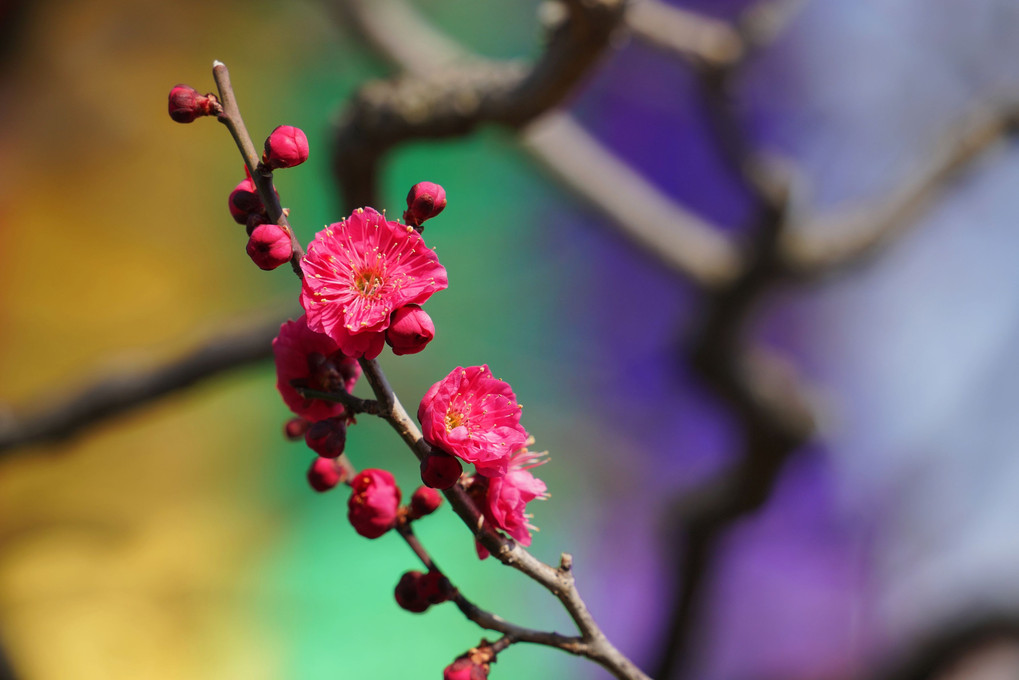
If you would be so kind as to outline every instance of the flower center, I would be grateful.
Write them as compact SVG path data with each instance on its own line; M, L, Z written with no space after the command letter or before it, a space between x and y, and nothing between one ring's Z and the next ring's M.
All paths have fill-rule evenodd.
M466 414L454 409L448 409L445 418L445 425L447 432L451 431L457 427L462 425L466 425L467 419Z
M365 269L356 273L353 280L354 287L360 296L369 299L376 299L380 297L385 283L383 276L378 270L372 269Z

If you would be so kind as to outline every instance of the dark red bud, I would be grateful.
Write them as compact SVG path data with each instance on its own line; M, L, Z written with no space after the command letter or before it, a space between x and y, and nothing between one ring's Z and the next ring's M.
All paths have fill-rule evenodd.
M168 109L170 117L177 123L190 123L200 117L211 115L217 113L218 102L213 95L202 95L191 87L184 85L177 85L171 89L168 98Z
M286 438L291 441L296 441L302 439L307 431L311 423L303 418L293 418L286 422L284 428L284 433Z
M305 434L305 440L308 446L320 456L327 458L336 458L343 453L346 440L346 423L344 418L340 416L323 420L315 423L310 426Z
M418 519L428 515L435 511L440 505L442 501L442 497L440 493L433 488L422 486L415 490L411 498L410 508L412 519Z
M264 215L264 209L256 189L254 181L249 177L238 184L231 192L228 199L228 206L232 217L239 224L247 224L249 219L253 215Z
M407 197L408 210L404 212L404 219L407 224L418 228L423 222L439 214L446 207L446 193L442 186L431 182L420 182L412 187Z
M422 480L425 485L432 488L443 490L451 488L459 479L463 468L459 460L451 455L442 452L434 451L422 459L420 466Z
M416 613L424 612L430 605L441 603L452 599L454 591L448 581L440 572L432 571L425 573L418 571L409 571L403 574L394 591L395 598L399 606L409 611Z
M337 464L335 460L327 458L317 457L308 470L307 477L310 485L316 492L324 492L333 488L343 481L345 476L345 471L343 467Z
M408 571L402 575L394 591L394 595L397 603L401 608L414 613L421 613L427 610L431 603L421 594L420 581L426 575L419 571Z

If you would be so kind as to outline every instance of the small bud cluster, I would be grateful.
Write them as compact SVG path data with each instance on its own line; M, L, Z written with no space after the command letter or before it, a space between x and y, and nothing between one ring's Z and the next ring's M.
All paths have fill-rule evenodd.
M395 588L394 595L397 603L401 608L414 613L421 613L427 610L430 606L451 600L454 595L454 591L446 578L440 572L432 570L426 573L418 571L409 571L403 574Z

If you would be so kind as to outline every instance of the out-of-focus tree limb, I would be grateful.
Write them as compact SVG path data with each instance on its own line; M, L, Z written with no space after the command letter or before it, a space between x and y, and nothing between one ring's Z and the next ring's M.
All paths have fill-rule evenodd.
M52 390L40 399L41 406L26 411L0 414L0 455L10 455L14 449L30 445L56 442L71 437L85 428L145 405L150 402L224 372L267 359L272 356L271 341L278 334L283 315L245 323L240 329L214 337L190 352L174 360L142 370L136 368L104 370L94 382L61 399L54 399Z
M1019 107L1015 103L1001 104L986 103L979 106L945 135L915 174L909 177L886 197L851 209L844 214L818 218L785 233L782 245L784 263L790 275L797 277L824 276L865 260L902 235L958 175L966 170L987 151L1019 129Z
M409 139L440 138L466 134L483 123L519 128L562 101L604 52L620 24L624 7L624 0L564 0L562 15L551 22L545 51L533 65L472 59L461 65L425 70L419 65L397 80L373 83L361 89L343 114L335 134L333 166L349 208L376 203L378 166L384 152L396 144ZM440 39L425 41L413 52L395 46L392 39L383 34L371 38L371 31L404 37L417 35L424 20L415 23L410 7L401 8L391 0L341 0L337 7L364 37L381 49L391 50L388 59L435 64L457 53ZM426 46L439 46L435 57L424 57L419 51ZM385 11L383 20L374 13Z
M739 256L733 244L711 225L664 195L590 135L567 114L549 113L523 130L520 139L522 146L567 188L616 225L617 230L638 246L673 270L682 272L705 287L716 287L730 279L739 268Z
M608 219L618 230L666 266L709 288L735 277L738 267L738 251L716 228L665 195L588 134L566 114L549 112L518 131L522 146L561 183ZM483 81L489 73L503 88L521 76L521 66L498 64L478 59L435 29L413 8L400 0L339 0L330 4L345 22L381 56L408 75L443 80L461 73ZM357 165L347 157L360 148L351 119L378 117L381 113L366 111L364 107L387 111L405 99L417 108L420 100L400 88L412 86L398 84L369 87L341 125L337 145L349 147L343 154L339 175L353 206L375 196L375 159L361 158L369 164ZM466 134L481 122L506 123L501 116L485 116L480 108L473 108L468 116L455 117L456 134ZM415 36L413 51L398 37L411 30ZM438 122L427 122L416 128L415 134L422 134ZM393 124L394 133L404 134L408 128ZM376 97L382 100L396 99L387 103L372 103ZM442 115L443 125L454 125ZM566 59L561 51L555 59ZM574 70L576 79L583 74ZM594 62L588 57L587 68ZM468 76L460 75L463 84Z
M935 680L969 655L995 642L1008 641L1014 643L1019 642L1019 612L1002 611L987 613L964 612L949 619L947 623L919 638L906 653L898 655L898 659L888 664L870 676L871 680Z

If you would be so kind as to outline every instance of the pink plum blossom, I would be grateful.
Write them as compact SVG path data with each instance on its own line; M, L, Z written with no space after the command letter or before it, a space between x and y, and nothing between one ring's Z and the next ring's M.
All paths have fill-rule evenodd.
M374 358L381 352L392 312L407 305L422 305L434 292L447 288L447 274L434 252L426 246L422 237L412 227L388 220L371 208L360 208L341 222L330 225L316 235L301 263L304 274L301 303L306 311L309 328L332 337L348 356Z
M547 498L547 488L544 482L533 476L530 469L546 462L541 453L533 453L523 448L512 457L507 474L502 477L487 478L479 475L475 477L470 491L486 520L493 526L504 531L522 545L527 546L531 545L531 530L535 529L526 513L526 506L530 501ZM477 541L476 550L482 560L490 553Z
M311 422L315 422L344 414L343 404L317 399L308 399L300 395L295 388L295 382L311 389L323 391L352 390L361 372L357 361L342 354L336 342L327 336L310 330L306 323L306 317L302 315L297 321L288 321L281 325L280 333L272 342L277 374L277 388L288 407L297 415Z
M506 474L512 453L523 447L529 436L519 422L521 409L511 388L507 383L493 377L487 365L455 369L448 376L431 387L422 400L418 410L418 416L425 440L439 449L475 465L480 473L490 477L498 477Z

